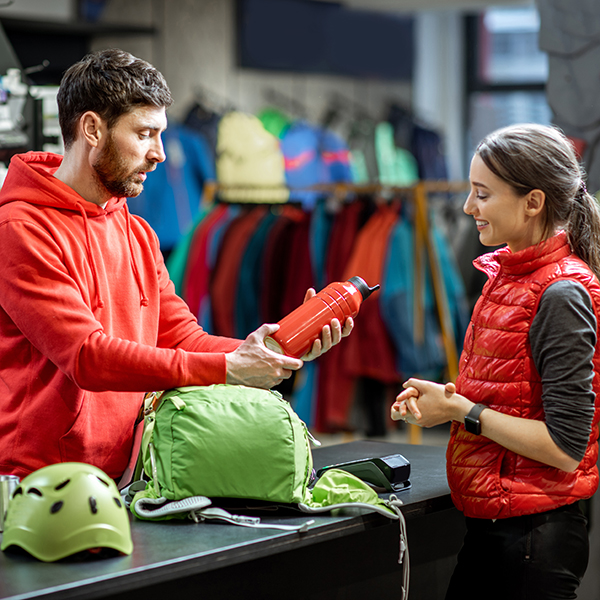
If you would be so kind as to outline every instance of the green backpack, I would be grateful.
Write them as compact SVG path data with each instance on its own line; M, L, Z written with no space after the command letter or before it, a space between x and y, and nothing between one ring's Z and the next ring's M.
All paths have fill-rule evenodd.
M136 480L129 490L132 513L141 519L208 518L214 510L205 510L218 498L236 499L283 505L292 505L305 513L318 513L351 506L355 508L359 505L394 519L400 519L399 501L394 495L385 501L366 483L346 471L331 468L315 483L311 443L320 445L286 400L276 391L222 384L207 386L182 387L169 390L147 401L146 420Z
M143 469L151 477L147 490L170 501L196 496L219 497L258 500L279 503L302 503L309 500L308 486L313 470L310 442L312 438L306 426L278 392L221 384L201 387L181 387L164 392L155 403L155 409L148 415L142 450Z

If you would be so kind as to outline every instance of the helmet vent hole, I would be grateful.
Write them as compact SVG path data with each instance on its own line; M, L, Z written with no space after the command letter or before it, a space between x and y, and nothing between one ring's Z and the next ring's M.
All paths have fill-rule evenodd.
M43 496L42 492L38 489L34 487L32 487L27 490L27 494L32 494L37 495L41 497Z
M104 484L104 486L108 488L110 486L109 482L99 477L97 477L99 481L103 484Z
M89 503L92 514L96 514L98 512L97 501L95 497L91 496L90 498L89 496Z
M69 484L70 483L70 479L68 479L58 484L55 488L55 490L59 490L63 488Z
M118 508L120 508L122 507L122 503L121 502L117 497L113 497L113 499L116 504Z
M50 513L53 514L57 513L63 506L63 501L57 501L52 505L50 509Z
M23 490L21 486L20 486L16 488L16 489L13 493L13 498L18 495L23 495Z

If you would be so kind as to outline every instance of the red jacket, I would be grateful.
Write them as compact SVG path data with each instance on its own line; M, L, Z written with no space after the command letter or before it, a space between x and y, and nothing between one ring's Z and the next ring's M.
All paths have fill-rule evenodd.
M534 246L517 253L510 253L507 248L480 257L475 264L490 277L475 307L461 357L457 391L474 402L486 404L496 411L524 418L544 420L541 379L534 365L528 338L529 330L543 292L550 284L560 279L576 280L583 285L591 296L596 317L600 317L600 284L586 264L571 253L565 234L561 232L540 246ZM448 479L455 505L467 516L488 519L510 517L546 511L592 496L598 486L598 423L600 416L600 342L597 342L594 359L596 406L592 430L584 458L574 472L566 472L516 454L485 437L466 433L463 424L453 422L447 454Z
M125 198L112 198L105 208L90 203L52 175L63 159L58 155L34 152L13 157L0 197L0 408L0 472L23 476L43 466L57 462L76 461L94 464L115 479L124 472L131 448L134 424L145 391L166 389L178 385L199 385L226 382L225 352L233 350L242 342L207 335L199 326L183 301L176 295L160 253L158 239L146 222L128 213Z

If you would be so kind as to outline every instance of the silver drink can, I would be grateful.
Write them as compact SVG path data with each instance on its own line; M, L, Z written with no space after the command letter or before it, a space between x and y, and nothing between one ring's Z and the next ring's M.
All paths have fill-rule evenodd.
M0 475L0 532L2 532L4 528L4 523L10 499L13 492L16 489L20 482L19 476L11 475Z

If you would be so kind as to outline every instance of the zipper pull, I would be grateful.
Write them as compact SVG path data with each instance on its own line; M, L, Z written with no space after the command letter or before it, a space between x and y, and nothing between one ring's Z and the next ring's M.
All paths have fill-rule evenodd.
M308 428L305 422L301 421L304 427L306 432L309 439L314 445L318 447L322 445L322 443L314 437Z

